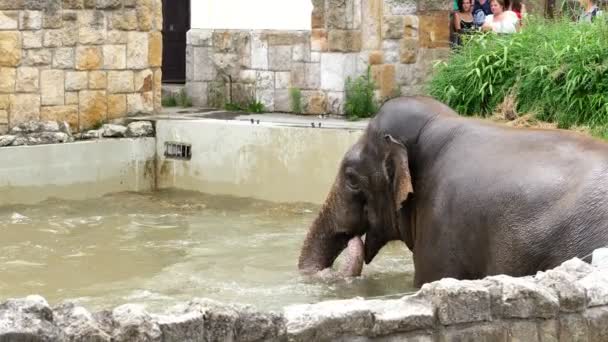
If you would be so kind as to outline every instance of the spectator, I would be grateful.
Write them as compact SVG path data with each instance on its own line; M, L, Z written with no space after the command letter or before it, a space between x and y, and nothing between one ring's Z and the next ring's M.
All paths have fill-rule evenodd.
M453 27L456 34L456 44L461 45L461 35L470 33L475 30L476 27L473 20L471 0L458 0L458 11L454 13L453 23Z
M580 15L578 21L581 22L592 22L596 16L601 16L602 12L599 8L599 7L595 5L594 0L579 0L579 4L584 8L584 12Z
M521 1L523 0L511 0L511 2L509 6L509 10L514 12L517 16L520 21L525 16L527 12L526 11L525 4Z
M477 27L481 27L485 21L485 17L492 14L490 2L490 0L475 0L474 7L473 5L473 10L474 22Z
M519 27L519 20L517 16L514 12L509 10L505 10L505 0L491 0L491 4L492 14L487 16L481 30L488 31L493 31L496 33L514 33L518 31Z

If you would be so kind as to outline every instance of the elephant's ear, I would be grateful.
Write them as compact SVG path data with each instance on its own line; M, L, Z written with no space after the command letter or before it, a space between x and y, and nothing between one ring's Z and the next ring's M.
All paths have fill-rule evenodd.
M394 198L395 210L399 211L402 205L408 198L413 191L406 147L400 142L395 139L391 136L387 134L385 136L385 140L388 145L388 153L384 164L387 177L391 185Z

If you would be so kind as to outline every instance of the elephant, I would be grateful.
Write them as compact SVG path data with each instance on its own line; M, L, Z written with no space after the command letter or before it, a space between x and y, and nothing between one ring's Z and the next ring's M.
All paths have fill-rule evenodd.
M574 257L582 258L597 248L608 245L608 143L576 132L559 129L516 128L479 118L461 116L445 104L427 96L403 96L386 101L367 125L360 138L348 149L340 163L337 174L323 204L308 229L300 250L298 269L302 275L311 275L330 268L351 239L365 239L361 251L365 264L369 264L384 245L391 241L402 241L413 254L415 288L443 278L478 279L493 275L524 276L552 268ZM350 275L357 276L357 270L350 269Z

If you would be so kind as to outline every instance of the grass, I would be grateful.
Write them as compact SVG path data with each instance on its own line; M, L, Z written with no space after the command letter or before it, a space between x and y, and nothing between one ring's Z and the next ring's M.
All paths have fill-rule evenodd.
M345 85L345 103L344 107L347 118L352 120L371 117L378 111L379 106L375 98L375 90L376 86L371 76L371 68L368 67L366 74L360 76L353 80L349 76L347 79Z
M252 100L247 103L248 104L243 105L236 103L227 103L224 105L224 109L230 111L243 111L253 113L263 113L265 110L263 103L257 100Z
M301 113L303 112L302 107L302 94L300 89L298 88L290 88L289 90L290 100L290 104L292 113Z
M167 96L162 97L161 101L162 107L177 107L177 106L186 108L187 107L192 107L192 101L190 97L186 93L185 89L181 89L181 91L177 94L171 94Z
M465 41L462 47L455 51L449 60L438 64L428 89L430 94L464 115L480 115L486 117L511 109L516 117L521 113L532 115L538 120L553 124L559 128L588 127L592 135L608 138L608 22L596 19L593 23L578 23L565 19L559 19L552 22L537 18L526 21L521 33L501 36L491 33L476 35Z

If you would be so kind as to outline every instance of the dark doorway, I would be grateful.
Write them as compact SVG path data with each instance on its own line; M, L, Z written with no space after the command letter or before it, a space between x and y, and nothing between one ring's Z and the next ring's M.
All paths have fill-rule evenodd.
M163 83L185 83L186 75L186 36L187 32L190 28L190 0L163 0L163 48L162 79Z

